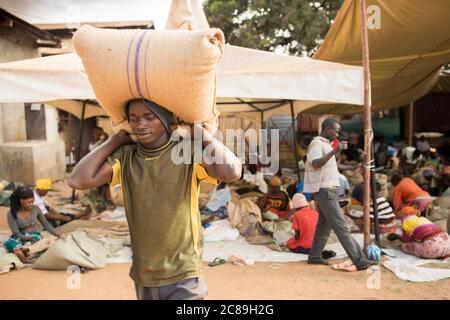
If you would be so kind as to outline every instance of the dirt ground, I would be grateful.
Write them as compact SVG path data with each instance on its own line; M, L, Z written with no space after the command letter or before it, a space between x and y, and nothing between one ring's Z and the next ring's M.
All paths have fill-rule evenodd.
M205 277L209 288L207 299L334 299L342 300L357 299L450 299L450 279L427 283L413 283L400 280L395 275L385 268L381 268L380 281L380 289L369 289L367 283L371 283L370 279L374 279L374 274L364 271L353 273L337 272L326 266L313 266L302 263L258 263L253 266L239 266L231 264L226 264L214 267L204 266ZM128 275L130 264L112 264L103 269L80 274L79 289L68 289L67 282L73 280L73 276L65 272L35 270L28 268L0 275L0 299L135 299L134 286ZM7 207L0 207L0 230L8 229L6 218Z
M367 280L370 275L366 271L355 273L346 273L334 271L325 266L312 266L302 262L281 264L258 263L254 266L240 266L229 264L212 267L205 266L205 275L209 290L208 299L265 299L269 300L298 299L335 299L339 300L360 299L446 299L450 299L450 279L432 283L414 283L402 281L397 278L388 270L382 268L380 281L381 289L367 289ZM68 289L67 282L74 278L65 272L32 270L28 268L0 275L0 299L128 299L135 299L134 286L127 274L131 264L114 264L100 270L92 271L80 275L80 289Z

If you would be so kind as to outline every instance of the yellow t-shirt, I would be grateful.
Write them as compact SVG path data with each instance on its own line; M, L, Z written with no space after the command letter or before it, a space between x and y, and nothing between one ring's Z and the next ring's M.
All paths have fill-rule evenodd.
M130 275L135 282L144 287L155 287L172 284L188 278L197 277L201 275L203 244L203 236L198 205L199 182L203 180L209 183L217 184L216 180L208 176L205 169L200 164L176 164L172 161L171 156L176 143L170 142L166 145L156 150L146 150L140 145L126 145L118 149L108 160L113 167L113 176L111 184L121 183L125 209L130 231L133 259Z

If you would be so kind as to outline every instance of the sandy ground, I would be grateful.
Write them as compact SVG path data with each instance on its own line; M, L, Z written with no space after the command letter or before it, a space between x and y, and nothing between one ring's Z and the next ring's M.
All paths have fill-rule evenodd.
M305 263L291 263L281 264L259 263L254 266L240 266L229 264L212 267L205 266L205 275L209 290L208 299L310 299L339 299L343 300L356 299L450 299L450 279L432 283L414 283L402 281L397 278L388 270L382 268L380 280L381 288L372 290L367 288L367 280L370 275L366 271L355 273L346 273L334 271L325 266L312 266ZM129 264L109 265L103 269L80 274L80 289L68 289L67 282L72 283L73 276L63 272L33 270L29 268L11 272L0 276L0 299L135 299L133 283L128 276Z
M258 263L253 266L240 266L229 264L212 267L205 265L204 270L209 292L207 299L342 299L450 299L450 279L427 283L413 283L400 280L388 270L382 268L380 276L380 289L369 289L367 284L374 275L364 271L353 273L349 273L334 271L329 267L323 266L313 266L302 263ZM130 264L113 264L103 269L80 274L80 288L68 289L67 283L74 279L72 274L64 272L34 270L29 268L0 275L0 299L135 299L134 286L128 275ZM7 230L6 215L7 208L0 207L0 230Z

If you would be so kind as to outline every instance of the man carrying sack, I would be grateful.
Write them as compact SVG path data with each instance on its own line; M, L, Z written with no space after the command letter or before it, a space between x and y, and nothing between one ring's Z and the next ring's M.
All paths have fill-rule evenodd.
M81 160L74 169L69 180L69 185L76 189L85 189L94 188L106 183L117 184L119 181L122 185L125 209L130 230L133 259L130 275L134 282L138 299L164 300L169 299L203 299L208 292L202 274L203 237L198 204L199 181L203 181L216 184L218 180L229 182L239 179L241 172L241 164L235 155L207 131L199 126L195 125L203 134L202 146L212 145L215 158L225 159L224 164L190 163L175 164L172 158L173 150L178 143L171 140L169 129L172 113L154 102L143 99L133 99L124 105L124 114L138 140L137 144L133 143L128 133L122 130L108 138L104 143Z

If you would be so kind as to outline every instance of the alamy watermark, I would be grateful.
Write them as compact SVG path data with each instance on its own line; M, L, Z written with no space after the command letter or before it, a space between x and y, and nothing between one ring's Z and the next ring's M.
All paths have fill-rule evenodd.
M373 266L367 269L367 274L368 272L369 276L366 281L366 285L368 289L375 290L380 290L381 288L381 270L380 266L376 265L378 266Z
M245 131L241 129L227 129L224 136L223 131L217 130L213 137L208 138L212 141L204 148L202 143L203 137L201 126L193 126L193 137L190 131L180 128L176 130L172 133L171 140L177 142L176 147L172 150L171 159L176 164L206 163L207 164L230 164L230 153L216 153L217 143L223 143L229 150L229 152L233 152L242 164L249 164L262 165L261 172L265 175L273 175L277 173L279 169L279 129L260 129L258 130L250 128Z
M69 275L66 281L66 285L67 289L72 290L77 290L81 289L81 270L79 266L74 265L70 265L67 269L66 271Z
M367 28L370 30L377 29L381 29L381 8L377 5L371 5L367 7Z

